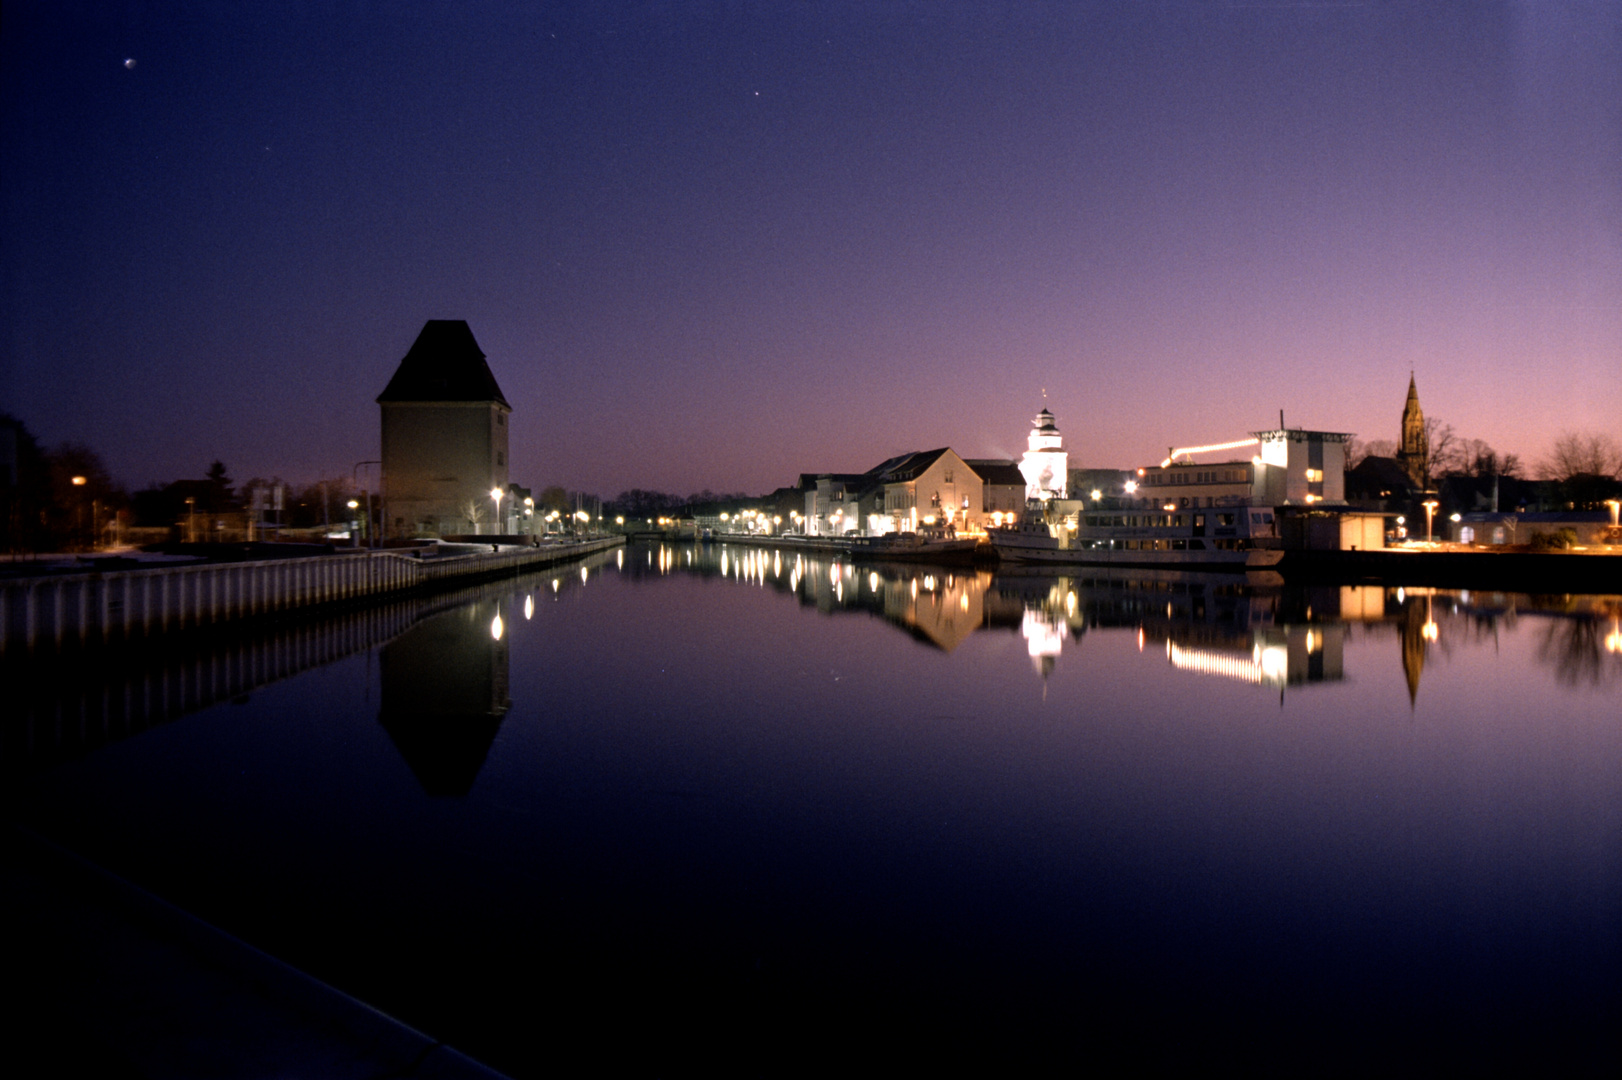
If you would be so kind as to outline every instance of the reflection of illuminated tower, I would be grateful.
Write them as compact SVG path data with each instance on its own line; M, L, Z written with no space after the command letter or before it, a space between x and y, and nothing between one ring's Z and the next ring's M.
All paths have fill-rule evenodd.
M1026 499L1065 498L1068 473L1068 455L1062 448L1062 438L1056 427L1053 415L1045 407L1033 421L1033 428L1028 438L1028 448L1018 469L1026 480Z
M1025 640L1034 671L1045 680L1054 668L1067 634L1067 624L1061 619L1051 616L1039 609L1027 608L1023 614L1021 633Z
M382 687L380 721L428 795L467 795L486 758L502 720L511 704L508 694L508 647L498 604L490 600L426 619L384 647L379 658Z
M1402 433L1401 444L1397 454L1397 461L1413 482L1415 489L1422 490L1427 488L1428 468L1428 452L1424 419L1419 403L1415 381L1412 375L1402 419Z

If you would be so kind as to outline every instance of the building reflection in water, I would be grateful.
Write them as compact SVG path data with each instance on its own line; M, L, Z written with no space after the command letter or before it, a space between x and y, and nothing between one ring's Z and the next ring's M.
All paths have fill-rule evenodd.
M507 629L501 600L488 599L426 619L380 650L381 706L379 720L425 791L430 796L465 796L471 789L510 706ZM526 594L526 617L533 610Z
M1613 597L1548 598L1376 586L1296 586L1226 574L1144 570L1027 568L955 569L906 563L865 563L827 554L722 544L660 544L625 562L628 574L697 574L785 592L823 613L864 613L880 616L930 646L952 653L976 630L1019 633L1035 673L1045 681L1055 670L1067 647L1075 649L1090 630L1125 630L1137 635L1140 651L1160 647L1172 669L1278 689L1344 680L1346 642L1351 633L1395 637L1412 706L1428 657L1464 640L1495 633L1500 622L1531 614L1552 617L1540 657L1565 682L1599 683L1622 677L1622 603Z

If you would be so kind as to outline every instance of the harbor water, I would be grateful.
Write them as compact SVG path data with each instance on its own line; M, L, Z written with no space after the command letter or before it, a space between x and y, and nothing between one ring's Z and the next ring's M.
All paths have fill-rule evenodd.
M651 1076L1058 1061L1236 1062L1277 1069L1418 1065L1489 1068L1514 1060L1607 1075L1618 1065L1622 1006L1622 598L1326 586L1305 589L1229 576L1052 568L1017 572L861 563L721 544L636 544L574 564L467 590L362 634L330 619L346 648L308 648L313 660L200 691L225 665L206 642L27 690L26 738L8 733L8 811L20 825L491 1066L521 1078L571 1070Z

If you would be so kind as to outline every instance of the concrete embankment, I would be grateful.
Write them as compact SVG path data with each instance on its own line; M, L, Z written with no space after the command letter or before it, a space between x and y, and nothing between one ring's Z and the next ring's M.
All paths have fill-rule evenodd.
M1408 585L1535 593L1622 593L1622 553L1428 550L1381 550L1373 551L1288 552L1278 569L1287 582Z
M539 547L511 546L483 552L460 549L444 554L415 550L350 551L293 558L203 562L109 569L95 560L58 572L0 578L0 653L106 642L381 597L519 573L624 544L624 537L615 536Z

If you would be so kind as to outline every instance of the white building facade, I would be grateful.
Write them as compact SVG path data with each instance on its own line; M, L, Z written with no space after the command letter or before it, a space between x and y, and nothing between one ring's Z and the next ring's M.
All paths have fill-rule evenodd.
M1033 429L1028 436L1028 446L1019 467L1026 481L1026 496L1028 500L1046 501L1054 498L1063 499L1067 498L1068 454L1063 448L1063 439L1056 426L1053 416L1045 407L1033 421Z

